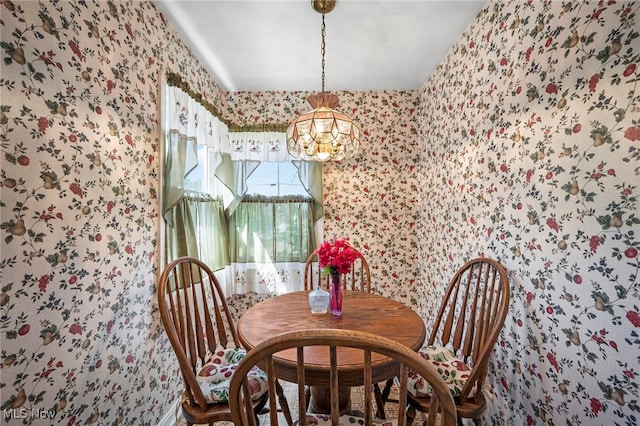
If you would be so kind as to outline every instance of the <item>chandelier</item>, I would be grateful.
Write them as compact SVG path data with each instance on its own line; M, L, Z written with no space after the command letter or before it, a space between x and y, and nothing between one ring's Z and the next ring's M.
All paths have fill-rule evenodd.
M313 9L322 14L321 38L322 72L322 92L307 97L307 101L313 110L301 115L288 126L287 133L287 149L291 156L307 161L316 161L323 162L331 160L339 160L352 157L358 152L360 144L360 128L348 116L335 110L339 105L338 97L325 91L325 14L331 12L335 6L335 0L312 0Z

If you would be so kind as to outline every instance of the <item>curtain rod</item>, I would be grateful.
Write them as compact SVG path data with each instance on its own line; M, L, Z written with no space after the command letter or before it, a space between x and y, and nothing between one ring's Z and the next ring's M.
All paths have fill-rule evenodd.
M313 203L313 198L302 195L275 196L258 195L244 195L242 199L242 203Z
M269 124L265 123L252 125L238 125L223 117L222 113L212 104L205 99L202 94L192 91L188 83L183 80L179 75L168 70L166 73L167 85L177 87L185 92L204 107L204 108L221 121L227 126L229 132L235 133L248 132L286 132L287 124Z
M223 201L221 196L217 196L215 197L210 194L202 192L186 190L185 189L183 198L191 201L210 202L214 201L221 202Z

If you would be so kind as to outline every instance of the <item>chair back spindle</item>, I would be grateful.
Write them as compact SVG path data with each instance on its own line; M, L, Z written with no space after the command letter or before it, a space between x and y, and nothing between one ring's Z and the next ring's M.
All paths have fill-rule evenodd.
M361 252L360 257L353 263L350 272L344 275L343 289L371 293L371 278L370 269L367 261ZM329 289L329 283L330 276L323 276L321 270L318 266L318 260L317 251L314 251L308 258L305 265L304 276L304 290L312 290L316 285L320 288Z
M296 348L296 375L298 383L298 425L316 424L306 411L305 378L305 368L313 367L306 365L304 347L318 346L327 347L330 362L329 373L330 402L331 410L330 416L332 425L352 423L357 424L372 425L374 421L372 397L374 366L373 359L390 358L398 362L399 401L397 405L397 425L402 426L406 425L407 388L409 371L414 371L421 375L433 388L433 412L439 415L430 416L428 425L434 425L437 416L443 426L453 426L457 424L457 417L453 398L438 372L425 360L412 350L384 337L362 332L340 329L310 329L285 333L266 340L251 350L238 366L230 384L230 401L234 423L239 426L255 425L255 419L248 415L248 389L251 385L246 374L256 365L266 369L270 382L275 379L270 377L276 373L274 359L280 351ZM340 351L356 349L361 351L363 363L364 417L343 419L339 410L340 366ZM272 416L269 421L272 426L278 426L278 416Z
M508 277L505 269L499 262L488 258L476 258L465 263L452 278L446 290L436 318L432 326L432 332L427 342L428 346L442 347L448 349L454 357L462 361L469 370L456 398L458 417L475 419L476 424L480 424L480 417L486 406L481 390L488 371L489 359L505 320L509 308L510 290ZM426 412L430 412L428 396L409 395L410 407Z
M182 257L170 262L161 275L157 289L159 311L162 323L176 355L185 387L183 394L185 398L182 406L183 414L188 424L211 423L217 421L231 421L231 414L227 402L208 401L197 378L203 367L217 350L241 348L233 320L220 286L213 272L200 260L189 257ZM264 405L267 399L263 398L253 403L257 410Z

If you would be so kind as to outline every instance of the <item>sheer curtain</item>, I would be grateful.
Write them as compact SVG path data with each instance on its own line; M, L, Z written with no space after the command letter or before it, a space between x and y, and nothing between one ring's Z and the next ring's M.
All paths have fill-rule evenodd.
M304 283L304 264L309 254L314 250L316 243L313 224L313 199L301 197L270 197L258 196L244 198L229 219L229 249L237 285L248 291L267 292L278 294L303 289Z
M167 105L165 114L166 128L163 163L162 206L162 214L165 221L165 254L166 264L181 256L191 256L199 258L213 270L221 269L229 264L227 232L211 232L212 229L227 229L223 201L204 193L188 193L185 189L185 179L198 165L197 145L206 145L214 167L220 163L221 151L229 151L228 139L226 135L226 125L215 117L201 104L177 86L168 86L165 93Z
M311 197L299 200L256 198L246 198L246 180L262 162L279 162L290 161L286 146L286 135L282 132L229 132L231 153L222 155L220 164L216 170L216 175L232 193L229 200L225 199L226 215L229 219L229 234L231 265L225 269L233 283L234 291L240 293L250 292L277 294L304 289L304 265L307 253L311 253L315 247L315 234L313 224L322 217L322 163L294 162L303 185ZM277 242L284 243L283 238L277 239L278 229L274 229L275 215L290 215L289 221L297 223L303 221L305 225L298 225L300 230L294 243L290 242L277 250L265 250L265 244L273 247ZM297 251L303 251L296 259L291 256ZM276 258L270 257L268 252L281 254ZM285 255L287 249L292 251Z
M229 154L223 154L215 171L216 177L233 193L225 201L227 217L234 212L247 190L246 180L261 162L282 162L291 161L298 169L298 175L303 185L313 200L314 208L314 221L320 219L323 214L322 200L323 196L322 173L322 163L297 161L292 161L286 149L286 134L282 132L237 132L229 133L231 150Z
M285 131L229 131L228 125L218 118L201 102L177 85L168 85L166 89L166 116L162 195L162 214L165 221L165 265L178 256L189 255L198 257L215 270L226 295L250 292L277 294L303 289L304 256L294 259L232 259L229 254L229 227L226 222L237 209L246 193L246 179L261 162L277 162L290 161L286 146ZM312 217L311 224L322 217L322 164L297 162L298 174L312 200L306 200L301 210ZM206 149L206 174L210 177L202 186L200 193L188 193L185 189L185 179L198 165L198 147ZM306 241L306 229L299 240ZM256 235L246 235L247 240L255 239ZM276 214L286 214L281 207ZM250 224L253 216L249 215L247 220Z
M313 225L313 202L309 198L292 196L285 197L249 196L244 198L234 213L229 219L229 243L232 260L236 262L255 262L268 263L291 262L305 263L306 259L316 246Z
M215 198L208 194L185 192L184 195L169 212L169 220L176 225L168 228L172 231L166 233L166 249L167 257L170 261L181 256L191 256L200 259L214 271L221 269L230 263L227 232L212 232L212 230L227 230L227 223L224 213L224 206L221 197Z

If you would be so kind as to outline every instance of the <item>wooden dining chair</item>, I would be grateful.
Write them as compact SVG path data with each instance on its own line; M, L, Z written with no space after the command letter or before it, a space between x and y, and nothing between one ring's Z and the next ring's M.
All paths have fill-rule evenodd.
M487 374L489 359L508 312L510 293L509 281L505 268L495 260L487 258L476 258L464 264L453 277L445 293L428 341L419 352L423 357L435 365L447 384L455 400L459 421L464 418L473 419L476 425L481 425L481 417L486 407L483 386ZM413 422L416 410L427 413L431 410L431 399L428 387L422 385L418 377L409 387L409 425Z
M210 269L198 259L187 257L181 257L170 263L163 272L160 278L157 292L159 311L162 323L177 357L185 388L182 399L182 413L188 425L199 424L210 424L217 421L231 421L232 417L228 401L229 374L244 356L246 352L241 346L236 332L235 325L218 281ZM257 389L251 404L254 413L258 413L266 404L268 395L265 387ZM291 418L283 390L279 387L277 396L283 411ZM255 374L256 380L266 386L266 375Z
M360 257L352 264L351 271L344 276L343 285L343 289L362 291L369 293L371 292L371 276L368 262L359 250L353 249L360 253ZM326 289L329 289L329 275L323 276L321 270L318 266L318 258L316 249L307 259L304 271L304 290L311 290L316 286Z
M456 426L457 416L453 398L446 385L434 367L414 351L387 338L368 333L342 329L306 329L308 330L290 332L270 338L253 348L239 364L231 380L229 396L234 425L251 426L257 424L252 412L251 393L257 385L247 375L256 365L267 373L268 391L271 395L275 393L276 373L274 359L281 350L295 350L297 362L290 367L296 371L298 387L298 424L303 426L307 424L320 425L356 424L373 425L388 425L388 421L375 419L372 414L372 372L376 364L384 360L393 359L398 363L400 396L395 417L398 425L406 425L407 389L411 374L420 374L433 390L431 401L431 414L428 425L434 425L438 419L445 426ZM313 374L313 366L305 362L305 347L321 346L326 348L330 358L330 366L328 377L330 391L331 413L319 414L308 413L305 392L305 374ZM340 362L341 354L350 350L359 350L362 354L362 380L364 392L364 411L360 413L339 413L338 390L340 386ZM279 425L276 411L271 406L269 424L275 426Z
M354 248L360 255L358 259L352 264L351 271L345 275L343 282L343 289L347 289L357 291L371 292L371 278L370 269L367 260L361 252ZM321 270L318 266L318 257L316 249L308 258L305 264L304 277L304 285L305 290L313 290L315 285L328 290L330 285L329 276L323 276ZM379 383L374 383L373 387L377 408L377 415L384 420L385 415L384 408L385 403L388 398L393 381L391 378L381 390Z

